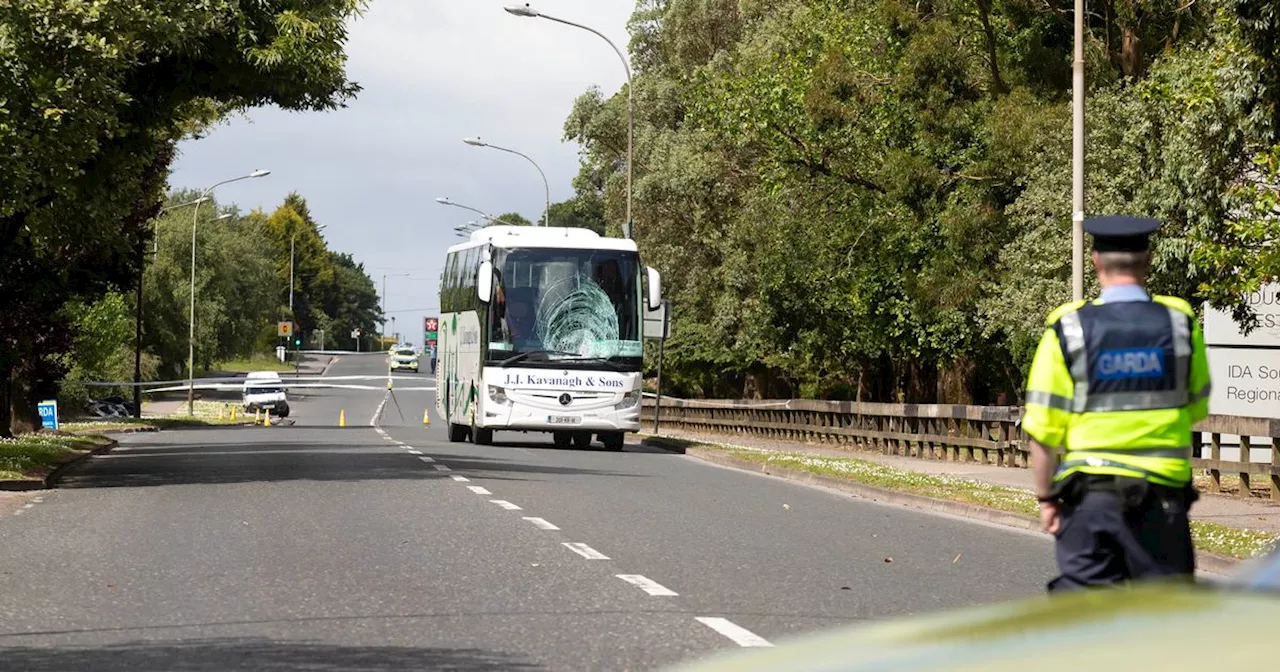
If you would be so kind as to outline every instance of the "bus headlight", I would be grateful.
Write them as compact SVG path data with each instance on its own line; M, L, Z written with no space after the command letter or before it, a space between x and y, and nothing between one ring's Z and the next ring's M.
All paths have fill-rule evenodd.
M505 393L505 389L499 386L489 385L488 388L488 392L490 400L497 404L504 405L509 402Z
M615 410L625 410L636 406L639 402L641 398L641 390L633 390L624 394L623 398L619 403L615 405Z

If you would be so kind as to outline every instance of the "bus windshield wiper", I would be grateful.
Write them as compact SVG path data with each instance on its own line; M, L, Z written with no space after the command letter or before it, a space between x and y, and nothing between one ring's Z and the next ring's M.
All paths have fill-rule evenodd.
M550 355L559 355L571 357L577 357L576 353L567 352L552 350L533 350L521 353L506 358L498 363L499 366L506 367L525 360L535 355L541 355L545 357L550 361Z

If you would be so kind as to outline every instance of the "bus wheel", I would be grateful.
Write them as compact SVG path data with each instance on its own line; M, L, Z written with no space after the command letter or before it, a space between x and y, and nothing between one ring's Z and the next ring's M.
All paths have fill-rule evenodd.
M562 448L562 449L570 447L572 442L572 438L570 434L566 432L554 432L553 437L554 445L558 448Z
M450 442L458 443L466 441L467 435L467 427L463 425L450 423L449 427L448 436Z
M624 444L624 433L620 432L606 432L597 435L600 440L603 444L606 450L613 451L622 451Z
M471 433L472 431L473 442L477 445L492 445L494 433L492 429L478 428L472 428Z
M579 449L585 449L590 448L592 436L590 432L585 432L581 433L578 433L573 436L573 442L575 447Z

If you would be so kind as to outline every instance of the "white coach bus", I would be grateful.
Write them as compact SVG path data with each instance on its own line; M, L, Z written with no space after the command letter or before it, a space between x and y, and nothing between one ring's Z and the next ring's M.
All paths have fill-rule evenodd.
M589 447L593 435L610 450L621 450L625 432L640 429L644 314L661 306L660 276L655 270L642 266L634 240L603 237L588 229L528 226L492 226L474 232L468 241L449 248L441 282L436 413L448 426L450 441L490 445L495 431L550 432L557 446Z

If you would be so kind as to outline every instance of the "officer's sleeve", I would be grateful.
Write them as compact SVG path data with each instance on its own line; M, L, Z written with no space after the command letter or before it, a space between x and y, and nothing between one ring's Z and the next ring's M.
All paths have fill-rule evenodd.
M1189 376L1189 386L1190 402L1188 408L1192 423L1197 423L1209 414L1209 398L1211 390L1211 381L1204 338L1201 327L1198 320L1192 318L1192 344L1193 348Z
M1054 328L1047 328L1041 339L1032 364L1026 389L1023 425L1026 432L1040 444L1055 448L1064 446L1071 415L1071 405L1074 392L1074 383L1063 357L1062 350Z

